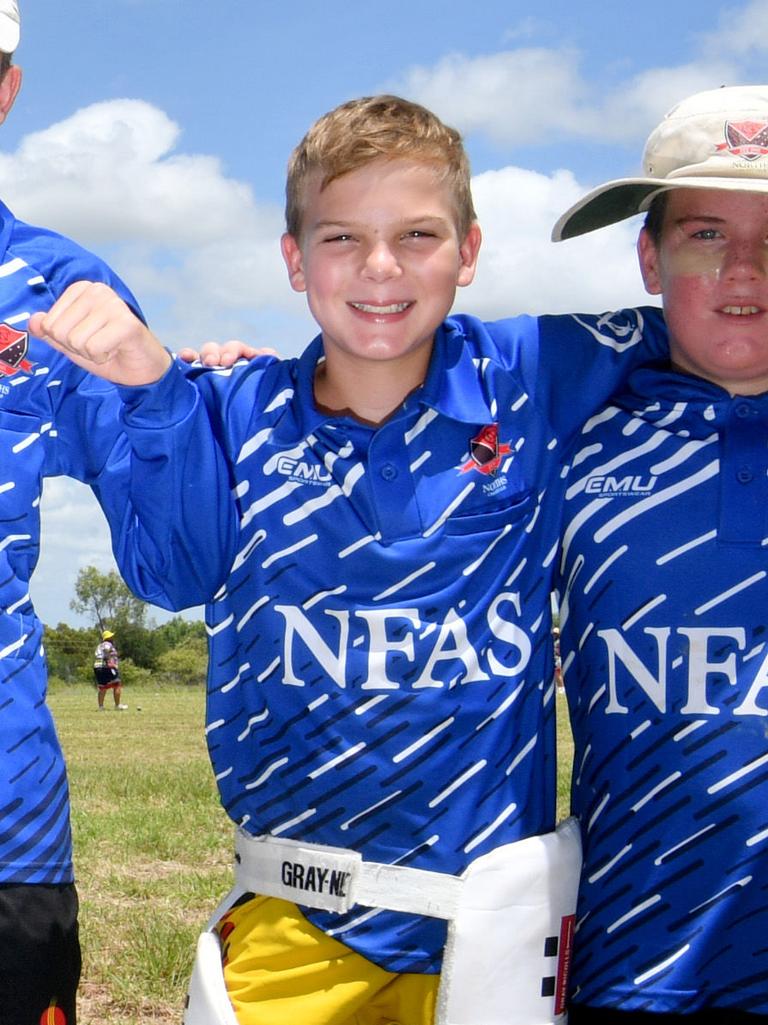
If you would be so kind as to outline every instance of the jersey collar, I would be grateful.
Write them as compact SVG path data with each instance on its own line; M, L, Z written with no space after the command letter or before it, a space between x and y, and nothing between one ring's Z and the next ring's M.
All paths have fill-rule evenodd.
M426 379L423 387L407 398L400 410L395 413L393 419L411 414L420 407L431 408L444 416L457 421L474 424L488 423L493 419L490 405L482 386L482 373L468 347L467 340L460 324L449 319L438 328ZM315 370L319 361L323 359L322 337L317 335L296 362L296 382L294 396L275 426L272 440L287 445L294 444L324 425L337 423L340 418L321 411L315 406L313 388Z

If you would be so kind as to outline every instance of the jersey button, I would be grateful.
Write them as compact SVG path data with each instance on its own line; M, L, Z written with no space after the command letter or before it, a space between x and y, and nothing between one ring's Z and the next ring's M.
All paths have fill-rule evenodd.
M748 403L742 401L736 404L735 410L736 416L740 418L746 418L751 415L752 409Z
M750 483L753 479L753 473L750 467L746 466L741 466L738 470L736 475L739 482L745 484Z
M397 467L393 464L389 463L385 463L381 468L380 473L382 478L387 481L393 481L398 475Z

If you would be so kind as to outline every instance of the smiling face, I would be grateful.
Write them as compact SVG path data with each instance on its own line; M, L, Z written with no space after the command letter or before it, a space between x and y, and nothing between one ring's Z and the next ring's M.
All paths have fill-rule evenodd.
M304 199L301 238L285 234L281 244L293 289L306 292L310 308L322 331L328 372L374 362L403 374L404 394L423 380L436 330L453 303L456 288L472 282L480 243L480 229L473 223L464 239L459 237L456 211L451 191L436 167L404 160L377 159L338 178L322 189L319 173L309 181Z
M637 243L644 283L650 294L663 294L664 314L669 328L671 360L679 369L712 381L734 394L757 394L768 390L768 193L682 188L669 191L660 240L656 243L644 228Z

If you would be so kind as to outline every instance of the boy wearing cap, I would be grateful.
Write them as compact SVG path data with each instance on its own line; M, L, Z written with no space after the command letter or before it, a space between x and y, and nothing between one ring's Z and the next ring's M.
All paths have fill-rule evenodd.
M768 1022L768 747L768 659L765 634L768 605L768 86L725 88L698 94L677 105L648 139L644 176L602 185L559 220L554 237L569 238L647 209L637 249L647 291L662 295L670 336L670 363L635 371L624 391L586 425L574 451L566 489L561 566L561 646L574 738L573 808L583 823L584 860L573 966L571 1024Z
M322 333L296 361L259 360L226 372L202 374L193 385L172 368L152 387L125 391L125 424L141 460L134 466L142 489L174 509L184 475L145 456L147 419L134 406L149 402L220 438L232 489L220 493L224 519L235 505L240 531L231 548L219 539L216 521L197 521L185 547L218 551L228 578L206 610L211 646L207 738L223 804L240 828L237 875L240 899L230 898L219 926L228 990L219 1014L242 1023L432 1023L455 878L497 849L552 831L554 824L554 691L549 596L558 529L560 454L578 425L638 359L658 351L665 334L658 311L627 311L602 317L521 318L487 324L466 316L447 316L457 288L473 280L480 242L461 137L420 106L386 95L347 103L316 122L290 159L283 252L292 286L306 295ZM536 918L528 903L519 935L505 913L496 916L513 951L496 950L485 931L468 960L457 959L485 1000L493 1000L520 963L533 966L492 1015L473 1005L459 1021L543 1022L562 1010L554 1000L558 934L526 957L523 936ZM102 287L73 289L33 327L88 366L121 381L116 356L135 369L161 347L128 312L114 324L115 304ZM196 477L208 488L209 466L200 458Z

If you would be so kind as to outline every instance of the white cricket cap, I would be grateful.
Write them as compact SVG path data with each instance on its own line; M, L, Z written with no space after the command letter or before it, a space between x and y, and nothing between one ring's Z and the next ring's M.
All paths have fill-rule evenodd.
M0 0L0 51L10 54L16 50L20 37L20 14L17 0Z
M592 190L560 217L552 231L552 240L559 241L595 230L647 210L656 194L676 188L702 188L768 192L768 85L724 87L695 94L674 106L648 138L643 156L644 176L614 180Z

